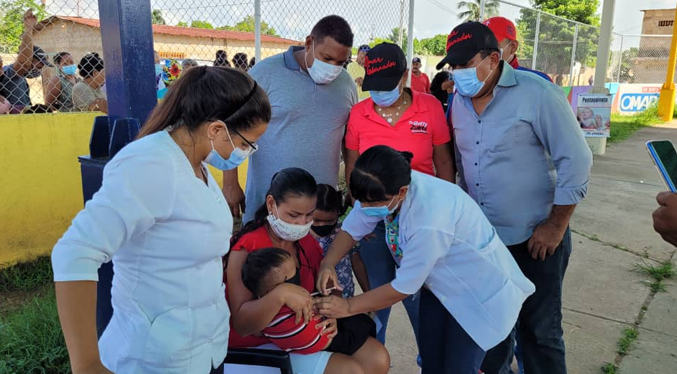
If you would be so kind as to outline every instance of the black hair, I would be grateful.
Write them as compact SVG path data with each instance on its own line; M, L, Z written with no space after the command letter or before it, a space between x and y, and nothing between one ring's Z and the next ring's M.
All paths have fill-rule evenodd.
M256 62L256 58L254 57L252 57L249 62L249 69L250 69L255 66Z
M244 286L252 293L258 296L263 296L264 291L262 286L270 271L281 266L287 260L292 256L288 252L279 248L270 247L256 250L248 254L241 270L241 275Z
M283 202L289 197L313 197L317 196L317 184L315 179L310 173L303 169L299 168L287 168L278 172L272 177L270 187L265 196L272 196L278 205ZM268 213L268 209L265 201L258 209L255 214L254 220L246 224L238 234L234 235L231 241L231 246L235 245L245 234L257 230L265 224Z
M448 95L449 95L447 91L442 89L442 84L447 81L449 81L450 76L449 72L445 71L441 71L436 74L431 82L430 88L431 94L437 98L442 104L445 109L447 104L448 99Z
M172 127L185 126L192 132L206 122L221 120L231 129L239 132L247 130L261 122L269 123L271 116L271 107L265 91L260 87L245 73L236 69L199 66L188 70L171 86L163 101L156 106L138 135L138 138Z
M217 67L229 67L231 66L229 60L228 62L227 53L223 50L219 50L216 52L215 59L213 65Z
M487 49L483 49L478 52L483 59L495 52L500 54L501 53L499 49L497 48L485 48Z
M58 53L54 55L53 60L55 64L59 65L66 57L72 55L68 52L58 52Z
M342 17L335 15L331 15L323 18L314 26L311 32L311 36L313 36L318 44L323 42L325 37L330 37L337 41L341 45L352 48L354 35L347 21Z
M374 146L360 155L356 162L350 178L350 190L353 197L357 200L363 202L379 202L384 201L399 193L401 187L411 184L411 161L413 154L409 152L400 152L386 146Z
M346 209L343 194L332 186L325 184L318 184L317 189L317 200L316 209L321 211L332 212L337 212L339 216L343 215Z
M94 52L83 56L78 65L78 69L79 73L83 78L87 78L92 76L96 72L100 71L104 69L104 62L98 53Z
M236 53L232 60L234 68L238 68L244 71L247 71L249 67L248 64L248 57L246 53Z

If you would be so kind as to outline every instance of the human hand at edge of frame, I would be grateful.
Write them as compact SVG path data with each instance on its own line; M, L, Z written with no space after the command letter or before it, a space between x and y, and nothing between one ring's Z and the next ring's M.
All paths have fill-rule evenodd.
M666 191L658 194L656 198L659 206L652 214L654 230L667 242L677 247L677 194Z

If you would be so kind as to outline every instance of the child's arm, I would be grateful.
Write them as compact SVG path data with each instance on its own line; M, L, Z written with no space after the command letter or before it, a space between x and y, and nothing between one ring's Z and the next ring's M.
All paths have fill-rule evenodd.
M356 251L351 255L352 268L359 285L363 292L367 292L371 289L365 266L358 251Z

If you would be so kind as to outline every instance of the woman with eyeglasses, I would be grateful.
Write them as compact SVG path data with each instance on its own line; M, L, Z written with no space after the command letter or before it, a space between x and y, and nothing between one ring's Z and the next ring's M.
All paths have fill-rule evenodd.
M86 205L54 248L52 258L59 314L70 357L73 373L139 373L186 374L218 372L227 353L230 313L224 297L222 258L228 251L233 225L232 215L219 187L207 168L207 164L222 170L231 169L242 163L256 148L254 144L266 130L272 110L265 93L251 78L238 70L207 67L189 69L170 89L164 101L157 106L141 130L137 140L123 148L105 167L102 187ZM101 264L112 259L115 271L112 288L113 317L97 344L95 315L97 271Z

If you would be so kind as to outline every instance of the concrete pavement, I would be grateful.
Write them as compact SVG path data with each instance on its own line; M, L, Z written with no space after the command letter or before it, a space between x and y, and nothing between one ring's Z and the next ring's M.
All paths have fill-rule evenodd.
M665 189L644 147L645 141L653 139L669 139L677 144L677 128L643 128L624 143L609 146L605 156L595 156L588 196L578 208L572 221L574 248L564 286L564 325L569 374L602 374L601 367L608 362L618 366L618 373L627 374L654 373L658 374L677 373L677 281L663 281L668 292L653 293L649 287L650 277L637 271L636 264L657 264L663 261L675 261L675 248L665 242L653 231L651 215L656 206L655 195ZM399 305L393 309L386 344L391 354L393 374L408 374L419 373L415 361L417 351L410 325L403 308ZM639 334L626 357L619 356L617 345L624 329L636 327Z

